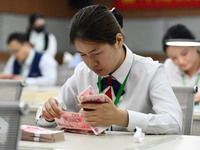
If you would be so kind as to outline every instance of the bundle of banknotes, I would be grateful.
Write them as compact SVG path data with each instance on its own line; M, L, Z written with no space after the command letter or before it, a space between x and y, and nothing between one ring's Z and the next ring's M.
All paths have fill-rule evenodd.
M74 133L87 134L93 134L98 135L104 132L107 127L98 127L86 125L84 122L84 119L82 114L73 112L69 112L63 111L61 114L61 119L55 118L57 125L65 129L65 131ZM105 95L103 94L96 94L91 86L89 86L86 90L80 93L77 97L79 103L101 103L105 102Z
M51 143L59 141L63 141L65 139L64 136L64 131L56 131L50 130L43 128L35 126L23 125L21 127L21 140L26 141L44 142L49 142Z

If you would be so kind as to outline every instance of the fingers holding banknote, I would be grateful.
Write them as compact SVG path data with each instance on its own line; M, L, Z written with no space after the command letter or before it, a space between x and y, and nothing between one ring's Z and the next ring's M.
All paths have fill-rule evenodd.
M110 126L114 124L114 125L127 126L128 122L128 115L127 111L123 110L120 109L115 106L113 102L109 97L105 95L105 102L103 103L89 103L79 104L79 108L80 107L84 109L80 112L83 114L85 123L89 125L96 126Z
M42 109L42 114L41 116L48 121L53 121L55 117L56 118L60 118L61 117L60 112L62 111L62 107L55 98L49 98L45 103Z

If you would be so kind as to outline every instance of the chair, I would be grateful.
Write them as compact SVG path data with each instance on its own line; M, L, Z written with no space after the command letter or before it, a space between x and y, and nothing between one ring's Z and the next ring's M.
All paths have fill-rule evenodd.
M10 101L17 100L17 101L20 100L21 95L23 88L25 85L25 81L23 80L18 80L4 79L0 79L0 101L2 100L7 101L12 100Z
M173 91L174 91L175 95L177 98L182 109L183 114L182 129L182 133L180 134L186 135L190 135L192 130L193 118L194 99L195 94L197 91L198 90L196 86L194 87L172 87Z
M66 82L68 78L70 78L74 71L74 68L70 68L65 64L61 65L58 65L57 68L57 81L56 85L61 86Z
M27 114L29 109L29 107L26 103L22 102L14 101L0 101L0 150L17 150L18 148L18 142L20 138L20 129L21 121L22 117L20 116Z

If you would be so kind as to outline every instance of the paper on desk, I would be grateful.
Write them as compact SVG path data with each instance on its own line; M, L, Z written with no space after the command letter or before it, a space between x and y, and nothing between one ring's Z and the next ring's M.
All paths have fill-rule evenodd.
M25 102L31 103L35 104L33 103L39 103L44 102L50 98L51 97L55 97L57 96L59 92L57 91L49 91L51 92L45 91L23 91L22 93L21 100Z

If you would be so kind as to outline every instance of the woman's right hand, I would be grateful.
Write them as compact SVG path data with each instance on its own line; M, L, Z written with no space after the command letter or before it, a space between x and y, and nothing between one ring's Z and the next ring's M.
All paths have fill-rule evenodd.
M43 109L42 107L42 112L41 117L47 120L48 121L53 121L55 117L56 118L59 118L60 120L61 115L62 107L55 98L49 98L44 104Z

